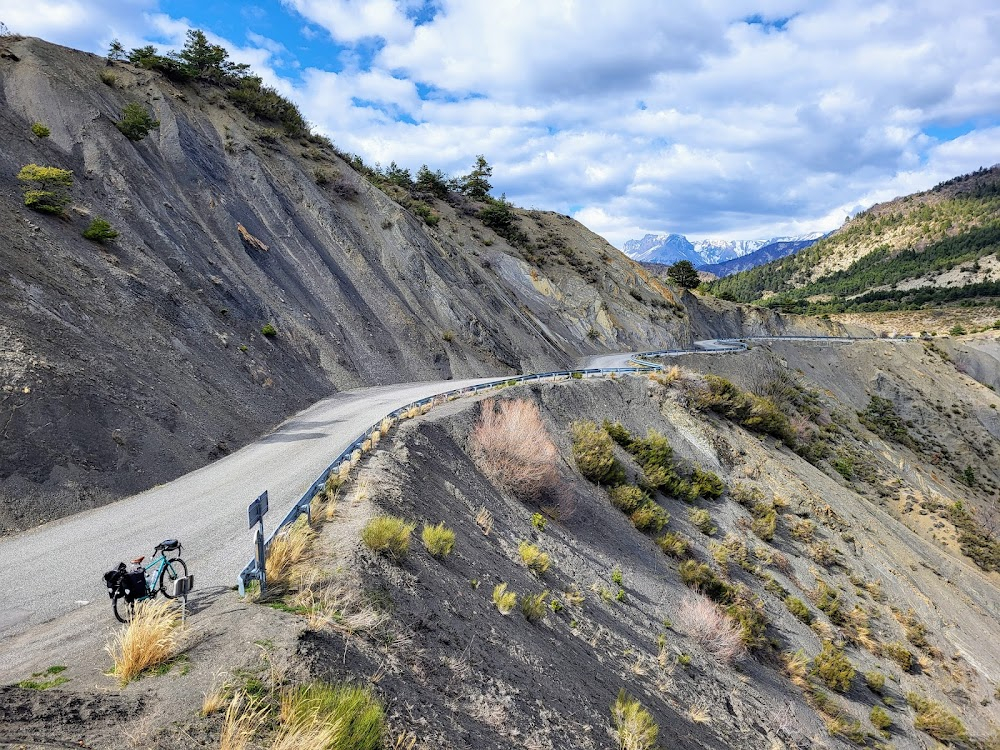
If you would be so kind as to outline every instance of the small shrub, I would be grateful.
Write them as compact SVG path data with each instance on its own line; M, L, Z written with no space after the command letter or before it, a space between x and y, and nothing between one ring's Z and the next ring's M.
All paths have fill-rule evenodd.
M808 625L813 621L813 613L803 601L790 595L785 598L784 603L791 614L804 623Z
M916 713L914 725L917 729L925 732L939 741L948 743L957 741L963 742L968 740L968 734L962 722L955 716L947 712L941 704L931 700L914 692L908 692L906 696L907 703Z
M885 644L883 648L885 654L895 661L905 671L910 671L913 665L914 657L912 653L903 643L897 641Z
M825 567L829 567L833 565L838 561L839 551L828 542L824 540L814 543L808 547L807 553L810 558L819 564Z
M153 119L144 105L138 102L131 102L124 107L121 117L115 124L121 133L131 141L138 142L145 138L152 129L159 127L159 121Z
M504 491L527 501L538 500L559 485L557 463L558 451L549 437L536 405L526 400L504 400L497 404L491 399L482 402L480 418L469 437L468 450L476 465L491 482Z
M165 663L176 656L179 644L180 611L170 602L143 601L136 604L133 619L113 635L106 648L114 664L114 672L122 687L145 671Z
M721 662L728 663L738 660L746 654L746 645L743 639L741 625L708 598L687 596L683 601L678 612L677 622L686 633Z
M892 720L884 709L877 705L872 708L870 715L870 720L873 726L880 731L886 736L888 736L888 731L892 724Z
M544 532L546 525L546 519L542 514L538 513L534 513L531 518L531 524L534 529L539 532Z
M117 81L117 77L113 72L109 71L102 71L99 75L100 80L107 86L114 87Z
M98 217L93 219L86 229L83 230L82 236L86 239L100 243L117 238L120 234L112 228L111 224L102 218Z
M734 587L719 578L709 565L691 560L685 560L678 569L682 582L689 587L703 593L714 601L721 603L729 603L734 600L735 592Z
M73 173L69 170L33 164L22 166L16 178L24 184L24 205L32 210L58 215L70 201L69 189L73 182Z
M679 533L671 531L666 533L655 541L662 551L668 555L675 558L684 558L689 554L690 546L688 540Z
M638 700L628 695L624 690L620 690L619 694L611 706L612 724L618 736L620 750L652 750L656 745L656 740L658 733L658 726L649 712L641 706Z
M547 610L546 600L549 594L547 590L535 595L522 597L520 608L522 613L529 622L534 623L540 621L545 617Z
M865 678L866 684L871 691L877 694L881 694L885 685L885 675L877 671L873 670L865 673Z
M623 573L620 568L615 567L612 571L612 575L611 576L612 582L619 586L623 586Z
M712 522L711 517L707 510L703 509L696 509L689 512L689 519L696 528L704 534L710 536L715 534L717 529Z
M410 536L415 529L415 524L408 523L402 519L391 515L382 515L374 518L369 521L361 532L361 539L368 548L377 553L384 554L394 559L401 559L408 552Z
M825 641L821 651L813 661L813 673L817 676L831 689L843 693L848 691L856 673L854 668L841 649L835 647L831 641Z
M571 427L573 451L574 458L579 469L584 477L594 483L612 486L620 484L624 481L624 471L613 455L613 442L607 433L592 422L575 422Z
M50 129L40 122L34 122L30 128L32 133L39 138L46 138L50 136Z
M522 541L519 545L518 549L519 555L523 563L531 570L539 576L545 573L548 569L550 565L550 557L537 546L526 541Z
M639 487L629 484L621 484L612 487L609 491L611 502L614 506L626 514L630 515L639 509L642 505L650 500L649 495Z
M266 337L275 337L278 333L276 328L270 323L265 323L261 328L261 333Z
M777 519L777 514L773 507L768 507L755 517L751 523L751 531L764 541L771 541L775 534Z
M797 519L791 525L790 532L792 536L804 542L810 542L813 540L816 527L815 523L808 519Z
M692 486L693 492L700 497L710 499L716 499L722 495L725 489L725 485L721 478L712 472L695 467L689 480Z
M507 591L507 583L500 583L493 589L492 600L502 615L506 615L513 610L517 603L517 597L516 593Z
M815 603L818 609L825 613L831 620L838 621L841 616L840 609L841 605L839 593L824 582L820 580L815 595Z
M454 531L446 527L443 522L436 525L431 525L425 524L422 531L422 540L425 547L430 554L435 558L442 559L451 553L454 547L455 539L455 535Z
M272 746L273 750L298 750L306 747L327 750L378 750L383 747L383 737L385 729L385 712L382 705L369 689L348 685L336 685L317 682L285 690L281 697L281 719L278 734Z
M647 500L635 511L631 515L631 521L636 528L641 531L646 531L659 532L669 522L670 516L664 509L652 500Z

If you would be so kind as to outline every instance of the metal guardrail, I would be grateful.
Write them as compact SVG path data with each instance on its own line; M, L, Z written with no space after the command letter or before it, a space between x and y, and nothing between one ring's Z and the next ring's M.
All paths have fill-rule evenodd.
M308 515L312 500L321 487L325 485L331 473L345 462L351 461L355 451L361 450L365 442L371 440L373 433L378 430L385 419L397 420L402 415L415 408L419 409L438 400L477 394L485 390L496 389L516 384L554 378L591 377L622 373L637 373L663 369L663 364L648 361L647 357L660 357L694 353L721 353L745 351L749 348L748 341L781 339L790 340L818 340L829 339L851 341L876 337L802 337L788 336L713 340L722 346L700 349L673 349L636 353L628 361L636 365L631 367L587 368L513 376L459 389L450 390L409 403L386 414L359 436L336 457L311 485L281 521L266 541L265 551L284 527L294 522L302 515ZM240 596L244 595L246 582L258 578L256 561L250 561L239 574L238 585Z
M548 378L557 379L581 378L615 374L647 372L652 369L662 369L660 365L652 364L632 367L588 368L522 375L503 378L472 386L447 391L411 402L386 414L362 433L335 458L317 478L285 516L265 542L265 551L284 527L294 522L302 515L308 516L312 500L329 478L343 463L351 461L355 451L360 450L386 419L398 420L401 416L415 408L419 409L442 399L447 400L451 398L477 394L490 389L498 389L516 384L543 380ZM255 560L248 563L239 574L238 585L240 596L244 595L246 582L259 578Z

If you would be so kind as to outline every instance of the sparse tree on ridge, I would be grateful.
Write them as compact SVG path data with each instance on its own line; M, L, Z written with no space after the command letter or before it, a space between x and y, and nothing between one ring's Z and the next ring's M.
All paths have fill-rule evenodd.
M700 285L700 279L697 271L691 262L687 260L681 260L668 267L667 274L669 278L682 287L686 289L692 289Z
M474 200L483 201L487 199L492 188L489 179L492 175L492 168L483 155L478 155L472 172L462 177L460 181L462 192Z
M108 64L115 62L121 61L125 59L127 54L123 44L116 38L111 41L107 56Z

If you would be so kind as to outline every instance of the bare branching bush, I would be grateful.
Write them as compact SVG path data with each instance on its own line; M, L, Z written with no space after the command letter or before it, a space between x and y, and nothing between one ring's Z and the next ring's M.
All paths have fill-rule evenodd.
M730 663L740 659L747 653L740 624L709 599L701 596L688 596L682 601L677 618L678 623L685 632L696 641L707 651L723 663Z
M500 489L523 500L536 502L558 486L557 451L545 428L536 405L526 400L505 400L497 403L490 399L483 402L480 418L469 437L468 449L478 468Z
M114 674L123 686L147 670L165 663L177 655L180 641L180 611L170 602L143 601L136 604L133 619L113 635L105 648L111 657L114 665Z

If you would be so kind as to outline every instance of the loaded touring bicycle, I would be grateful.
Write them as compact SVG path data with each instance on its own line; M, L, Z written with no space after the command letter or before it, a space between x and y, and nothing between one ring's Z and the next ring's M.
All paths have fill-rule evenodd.
M151 562L143 567L144 555L131 561L131 568L122 562L114 569L103 574L116 618L124 624L133 618L136 602L152 599L161 593L168 598L173 598L174 580L187 577L187 566L180 557L182 546L177 539L168 539L155 546ZM167 557L167 553L176 553L177 556Z

